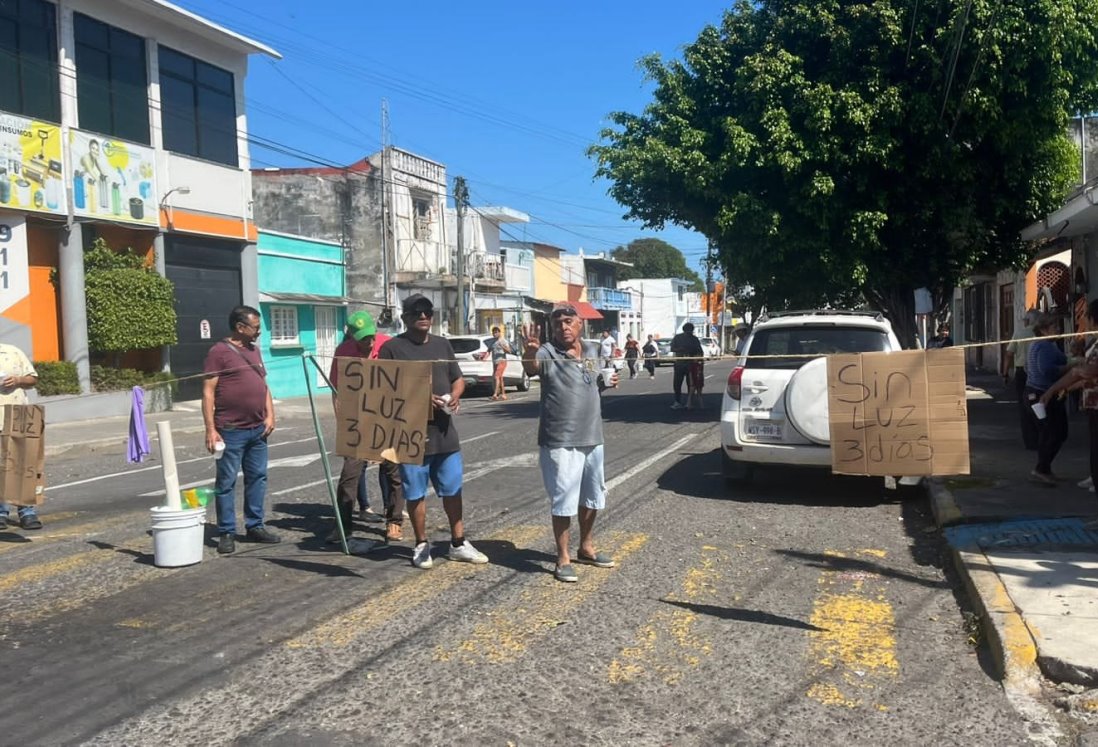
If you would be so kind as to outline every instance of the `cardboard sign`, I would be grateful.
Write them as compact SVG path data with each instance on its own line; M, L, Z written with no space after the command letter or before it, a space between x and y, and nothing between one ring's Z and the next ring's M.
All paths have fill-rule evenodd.
M406 464L422 464L427 440L426 430L428 417L432 410L431 395L431 363L357 358L338 358L337 422L336 451L338 455L377 461L384 460Z
M839 355L828 358L828 399L833 472L841 474L887 476L950 475L969 474L969 449L963 349L944 349Z
M44 408L39 405L8 405L3 407L3 422L0 428L0 461L3 471L0 497L6 502L16 505L38 505L44 500Z

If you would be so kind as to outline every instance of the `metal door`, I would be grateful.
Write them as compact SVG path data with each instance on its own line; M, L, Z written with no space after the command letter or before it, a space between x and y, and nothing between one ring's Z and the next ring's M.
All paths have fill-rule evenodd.
M323 374L317 372L317 387L326 387L325 377L330 368L338 342L339 333L336 308L328 306L314 306L314 313L316 332L316 360Z

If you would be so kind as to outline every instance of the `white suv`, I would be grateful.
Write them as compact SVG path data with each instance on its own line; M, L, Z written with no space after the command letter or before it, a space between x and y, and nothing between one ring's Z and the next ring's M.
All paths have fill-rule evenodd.
M825 354L894 351L901 348L889 322L877 313L826 310L777 313L761 317L744 344L745 355L730 373L722 400L721 419L722 466L725 479L730 482L748 481L755 464L795 465L829 467L832 462L829 439L829 418L826 357L795 357ZM750 356L780 356L769 358L754 358Z

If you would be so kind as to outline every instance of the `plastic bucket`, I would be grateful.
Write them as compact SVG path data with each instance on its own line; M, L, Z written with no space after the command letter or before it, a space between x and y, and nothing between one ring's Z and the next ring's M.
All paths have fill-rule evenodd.
M159 567L175 567L195 564L201 561L203 555L204 525L206 511L205 507L178 510L160 506L150 508L154 553L154 564Z

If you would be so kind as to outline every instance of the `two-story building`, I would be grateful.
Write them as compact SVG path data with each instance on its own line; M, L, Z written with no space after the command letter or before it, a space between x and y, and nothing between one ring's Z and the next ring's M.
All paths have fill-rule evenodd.
M200 371L209 341L201 336L207 319L220 334L230 307L241 302L257 303L255 228L249 208L251 197L244 83L250 54L278 55L275 50L162 0L10 0L0 5L0 233L7 237L2 269L10 280L0 293L0 337L21 346L33 359L75 361L84 390L90 383L82 251L100 236L114 249L131 248L150 257L159 271L175 283L179 343L170 350L171 369L182 377Z
M691 282L676 278L632 279L619 282L619 287L630 292L634 302L630 311L622 313L622 333L633 334L636 339L643 339L650 334L658 338L669 338L681 330L682 325L691 320Z

